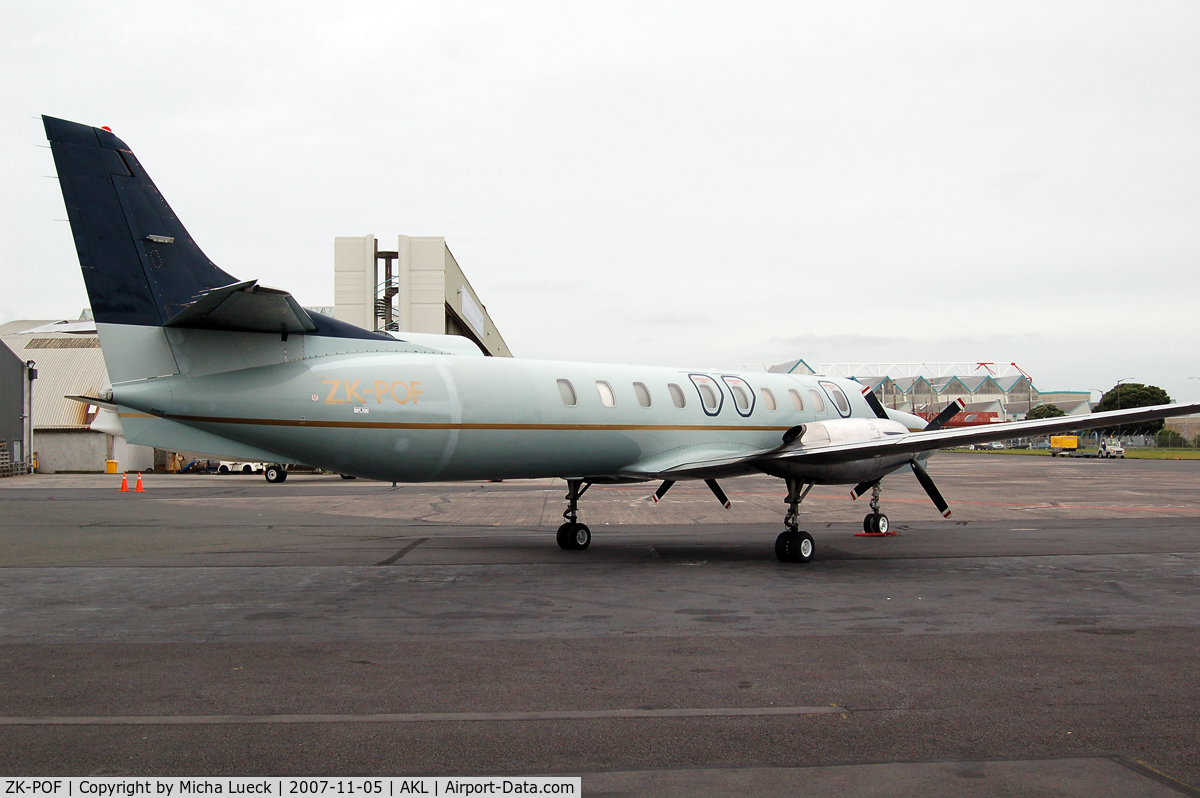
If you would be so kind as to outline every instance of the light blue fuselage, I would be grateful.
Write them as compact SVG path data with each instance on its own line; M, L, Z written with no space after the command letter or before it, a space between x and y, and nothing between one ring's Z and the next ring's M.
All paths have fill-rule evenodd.
M198 376L174 375L113 386L131 442L154 442L155 428L180 425L245 444L290 461L377 479L409 481L568 477L621 477L634 465L659 458L663 463L716 449L748 453L778 446L785 431L802 423L845 417L874 418L854 381L791 375L408 353L368 353L325 356ZM605 407L598 381L611 385L613 404ZM702 385L706 383L716 396L716 407L706 407ZM576 402L569 407L559 380L568 380ZM841 388L848 410L840 412L831 385ZM650 400L647 408L634 389L641 382ZM677 385L685 406L678 407L669 385ZM804 409L797 409L791 390L799 395Z

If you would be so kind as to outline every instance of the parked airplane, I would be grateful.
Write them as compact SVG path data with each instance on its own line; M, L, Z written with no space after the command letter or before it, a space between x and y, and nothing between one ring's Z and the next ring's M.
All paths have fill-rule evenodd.
M788 510L775 549L780 561L809 562L814 539L799 527L799 506L814 484L851 484L854 498L873 492L864 531L886 534L889 521L879 508L881 478L908 467L945 517L951 512L922 464L937 449L1033 435L1137 422L1196 412L1200 404L1159 406L1073 417L954 429L943 426L961 407L953 404L932 422L887 408L855 381L815 376L488 358L459 337L371 332L304 309L285 291L237 280L213 264L195 244L127 145L107 130L43 116L112 386L103 396L83 399L116 408L129 443L220 454L227 458L274 463L302 462L331 471L400 482L561 477L568 483L567 508L556 538L562 549L588 549L592 533L578 518L578 501L591 484L657 480L656 501L678 480L704 480L720 502L730 507L717 479L762 472L785 480ZM266 469L269 481L283 481L287 472L279 464Z

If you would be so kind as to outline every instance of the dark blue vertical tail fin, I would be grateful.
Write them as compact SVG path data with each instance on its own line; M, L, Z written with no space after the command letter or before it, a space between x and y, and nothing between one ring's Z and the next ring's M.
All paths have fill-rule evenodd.
M45 116L43 120L51 147L94 317L98 323L149 326L162 326L206 291L237 282L210 261L194 242L127 145L109 131Z

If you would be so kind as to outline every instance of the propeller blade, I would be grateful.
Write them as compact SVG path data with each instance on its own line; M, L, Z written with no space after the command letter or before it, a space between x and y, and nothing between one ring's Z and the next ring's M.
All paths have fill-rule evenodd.
M655 492L652 497L654 502L658 503L671 487L675 484L675 480L665 480Z
M860 483L853 488L850 495L853 500L856 500L869 491L871 491L876 484L878 484L879 480Z
M965 407L965 403L960 399L956 399L940 413L925 427L925 431L934 431L939 429L952 419L956 414L962 411Z
M884 407L878 398L868 386L864 386L862 393L864 399L877 417L885 420L889 418Z
M704 481L716 497L726 509L731 509L731 503L716 481L717 480L709 479Z
M911 460L910 465L918 481L924 489L939 511L945 518L949 518L951 514L949 507L925 469L915 460Z

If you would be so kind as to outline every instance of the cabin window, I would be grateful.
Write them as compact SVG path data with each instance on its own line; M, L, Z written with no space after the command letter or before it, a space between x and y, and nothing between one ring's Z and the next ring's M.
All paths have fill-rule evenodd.
M761 388L760 393L767 408L771 411L777 410L777 406L775 398L772 392L766 388Z
M800 394L796 389L789 389L789 394L796 411L804 411L804 404Z
M728 388L734 400L735 409L741 416L746 417L752 414L754 407L754 391L742 378L730 375L723 375L722 379Z
M606 407L614 407L616 403L615 395L612 386L605 381L597 381L596 384L602 405Z
M825 409L825 404L820 394L814 389L810 389L809 393L813 403L814 409L818 412L823 412Z
M577 397L572 384L568 379L559 379L557 382L559 391L565 406L572 407L577 405Z
M679 385L672 383L668 385L668 386L673 402L677 408L684 408L686 405L686 397Z
M696 389L701 402L701 408L707 416L718 416L723 408L724 394L718 382L708 375L692 373L688 375Z
M840 415L844 417L850 415L850 407L847 398L838 386L830 382L821 382L820 384L831 397Z
M638 382L634 382L633 387L639 403L643 407L651 407L651 397L648 388L644 383Z

